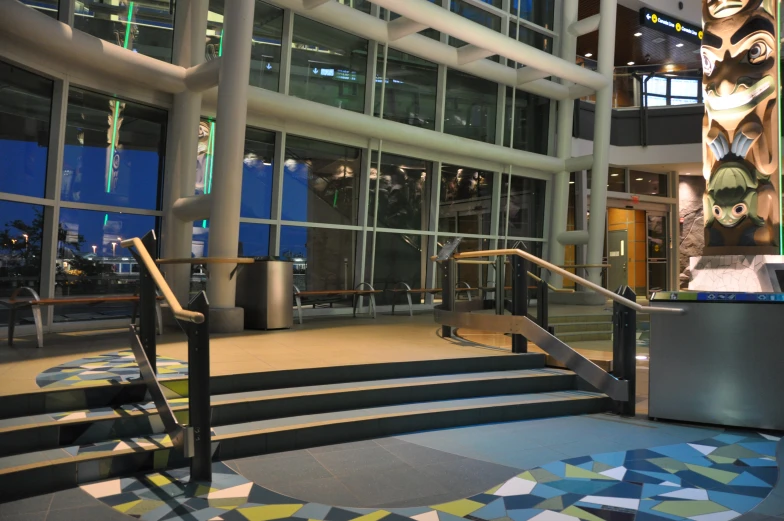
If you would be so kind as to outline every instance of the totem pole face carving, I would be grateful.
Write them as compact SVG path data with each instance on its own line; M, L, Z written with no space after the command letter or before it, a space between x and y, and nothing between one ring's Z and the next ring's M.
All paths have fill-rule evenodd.
M705 202L706 252L710 254L710 248L722 248L721 254L731 254L733 246L760 247L759 253L778 253L779 204L777 76L778 50L774 4L771 0L703 0L704 34L702 49L704 101L706 110L703 128L704 148L704 173L707 183Z

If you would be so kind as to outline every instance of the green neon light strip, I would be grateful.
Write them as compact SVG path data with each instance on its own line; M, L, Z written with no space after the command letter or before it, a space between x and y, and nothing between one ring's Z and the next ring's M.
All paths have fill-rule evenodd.
M776 30L776 40L779 46L778 50L779 54L776 67L777 71L778 118L777 122L778 126L777 136L779 141L778 151L779 159L779 174L780 178L779 187L779 196L780 216L779 225L780 255L784 255L784 222L781 221L784 216L784 208L782 208L782 196L783 192L782 181L782 151L781 120L782 116L781 107L781 88L782 84L780 56L782 47L780 37L781 3L777 1Z
M111 182L113 175L113 169L114 157L116 150L115 146L117 133L117 121L119 118L119 101L115 101L114 108L114 112L112 124L112 135L110 159L107 171L107 180L106 193L111 193ZM126 27L124 39L123 48L127 49L130 41L130 32L134 6L134 2L130 2L128 8L128 14L126 23Z
M108 214L105 214L104 222L104 226L106 226L108 222Z

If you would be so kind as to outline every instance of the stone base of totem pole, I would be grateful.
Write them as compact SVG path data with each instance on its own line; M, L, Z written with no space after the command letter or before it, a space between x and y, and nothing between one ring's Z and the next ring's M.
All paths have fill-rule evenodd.
M690 257L690 277L688 289L698 291L716 291L761 293L774 292L782 292L782 283L784 283L784 256L776 255L722 255L714 256Z

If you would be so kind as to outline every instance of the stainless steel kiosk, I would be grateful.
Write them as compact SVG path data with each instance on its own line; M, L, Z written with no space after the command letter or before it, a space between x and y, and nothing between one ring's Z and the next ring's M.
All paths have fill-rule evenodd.
M727 293L659 292L651 298L651 307L677 307L686 310L682 315L651 314L649 416L655 418L765 429L784 430L784 293Z
M238 274L236 300L237 306L244 308L245 316L245 327L249 329L278 329L291 328L293 324L293 262L269 257L260 257L252 264L244 265Z

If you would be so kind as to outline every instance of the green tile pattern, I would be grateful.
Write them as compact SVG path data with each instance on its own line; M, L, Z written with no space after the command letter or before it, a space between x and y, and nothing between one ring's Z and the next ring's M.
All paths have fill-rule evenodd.
M193 519L235 521L407 521L674 521L728 521L750 511L766 497L776 482L778 474L775 452L779 436L750 432L724 434L697 442L584 456L551 463L522 473L483 493L448 503L405 509L356 509L305 502L273 492L249 481L222 463L215 463L212 483L189 482L188 470L183 469L153 473L134 478L124 478L84 485L82 489L118 511L143 520Z

